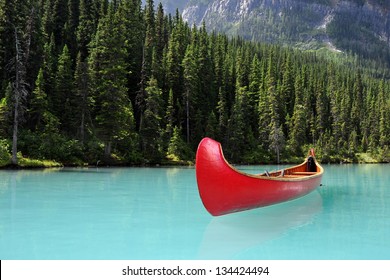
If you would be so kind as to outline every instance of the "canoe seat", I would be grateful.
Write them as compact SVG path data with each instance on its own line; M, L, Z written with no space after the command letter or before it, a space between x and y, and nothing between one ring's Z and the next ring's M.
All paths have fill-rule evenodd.
M301 178L305 175L299 175L287 174L289 175L284 175L284 178Z
M291 175L313 175L317 173L318 172L292 172Z

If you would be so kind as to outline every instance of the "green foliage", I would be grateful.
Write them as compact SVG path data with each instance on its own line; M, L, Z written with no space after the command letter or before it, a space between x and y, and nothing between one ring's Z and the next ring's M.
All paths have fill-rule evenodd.
M41 160L25 158L21 156L20 157L18 163L18 164L20 167L31 168L49 168L62 167L62 164L52 160Z
M145 159L147 159L151 162L161 162L163 155L161 148L162 148L162 124L163 106L162 94L161 89L158 88L157 80L153 78L149 81L147 89L145 89L147 93L147 97L145 102L145 106L144 117L140 129L141 142L143 154Z
M42 160L34 159L23 157L21 153L19 151L18 156L18 164L20 167L35 168L45 168L60 167L63 165L62 164L52 160Z
M55 79L56 83L55 88L55 95L53 101L53 107L52 111L59 119L62 130L72 132L73 117L75 117L75 107L74 94L75 92L73 87L74 85L74 80L72 66L72 60L67 45L65 45L58 59L58 64L57 73Z
M40 159L51 159L60 162L71 164L75 162L81 161L83 158L83 152L82 147L77 140L69 139L62 135L58 132L48 132L40 133L28 131L24 131L21 135L19 144L22 151L31 158Z
M120 19L119 14L113 11L114 8L110 6L108 14L100 20L99 24L92 46L90 60L90 64L93 83L93 93L96 104L96 115L95 117L98 134L105 144L105 156L108 161L111 156L113 145L119 140L127 136L133 125L133 113L127 93L127 65L126 61L127 53L123 31L123 26L119 21Z
M3 166L9 165L11 161L10 146L9 141L5 139L0 139L0 167Z
M8 96L2 98L0 101L0 137L4 137L5 139L9 135L10 129L12 110L9 98L9 94Z
M196 147L202 137L209 136L222 142L227 159L236 162L254 163L283 162L300 160L310 146L315 146L319 159L330 162L368 161L389 162L390 130L390 70L385 66L355 55L339 54L330 56L322 51L302 51L278 46L246 41L241 38L206 32L206 27L189 27L180 16L165 15L161 5L154 11L154 2L149 0L144 10L140 0L107 1L93 0L71 0L69 12L59 9L68 1L58 0L36 2L43 14L36 13L35 24L42 27L32 32L31 59L26 62L27 97L24 105L27 112L19 130L19 144L20 164L41 166L52 160L65 164L157 164L169 161L183 163L194 160ZM9 160L13 105L11 83L13 79L5 70L13 55L13 43L5 19L25 24L26 10L7 6L12 13L0 13L0 139L0 164L5 165ZM309 28L299 24L283 31L287 37L292 36ZM304 10L305 20L315 21L316 11ZM265 10L268 20L265 26L271 28L276 16ZM368 26L358 26L345 22L353 33L356 28L364 33ZM359 46L367 49L367 58L375 50L375 46ZM264 28L263 36L273 36L271 29ZM386 60L388 55L379 51L377 55ZM322 4L330 5L332 1L318 0ZM280 15L285 21L294 15ZM336 14L335 19L341 22L345 19Z
M181 129L176 126L175 125L173 132L172 138L171 138L168 146L167 155L167 159L174 162L181 162L193 160L194 156L193 152L188 145L182 138L181 133Z

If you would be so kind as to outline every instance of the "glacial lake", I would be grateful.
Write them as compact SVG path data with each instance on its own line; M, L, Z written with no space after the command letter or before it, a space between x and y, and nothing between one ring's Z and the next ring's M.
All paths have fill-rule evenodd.
M212 217L204 208L198 193L194 168L188 167L132 168L70 168L35 170L0 170L0 259L111 260L155 259L160 260L228 259L317 260L390 260L390 165L362 165L324 165L325 171L321 187L307 196L285 203L219 217ZM266 170L278 169L278 166L237 166L241 170L251 173L260 173Z

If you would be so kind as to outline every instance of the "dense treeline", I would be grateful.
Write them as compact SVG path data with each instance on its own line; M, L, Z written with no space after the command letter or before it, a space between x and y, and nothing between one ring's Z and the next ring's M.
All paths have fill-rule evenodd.
M0 157L10 159L17 164L17 154L39 159L52 159L65 163L94 163L98 162L136 164L165 162L167 160L193 160L196 147L202 137L209 136L223 142L226 157L235 162L256 163L301 158L308 146L315 146L320 157L324 160L354 159L356 154L368 152L382 160L388 160L390 139L390 82L384 78L388 75L387 69L376 69L375 73L384 73L379 78L357 63L342 64L322 57L313 52L308 53L244 40L207 32L205 27L189 27L177 12L175 16L165 14L162 5L155 7L152 0L143 8L140 0L0 0Z

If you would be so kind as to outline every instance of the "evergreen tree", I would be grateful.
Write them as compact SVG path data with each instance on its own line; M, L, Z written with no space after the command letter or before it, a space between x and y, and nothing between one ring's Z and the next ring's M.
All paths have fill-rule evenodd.
M14 56L11 61L11 67L13 76L12 79L12 97L13 115L12 152L11 164L16 165L18 164L17 151L18 153L18 143L19 125L26 109L26 102L28 94L28 86L29 86L27 73L30 55L32 38L34 31L34 26L33 22L35 14L34 11L34 6L26 5L29 4L23 1L17 5L20 10L16 10L16 14L14 19L8 18L13 20L10 23L13 28L13 36L11 37L13 41Z
M218 120L217 139L220 139L220 141L225 140L225 138L228 122L228 111L226 99L225 95L221 88L220 88L218 96L218 103L216 108L218 113Z
M361 129L360 125L364 115L364 111L363 88L362 79L360 71L358 71L358 72L355 79L352 92L352 101L351 116L350 120L352 123L352 129L355 130L358 135L362 134L361 133Z
M246 151L245 146L246 148L246 138L245 140L246 132L246 128L245 130L246 125L244 117L244 109L242 109L246 107L246 98L247 92L246 87L240 87L237 91L236 95L236 99L232 109L232 113L229 119L228 126L228 133L229 137L228 142L228 149L230 158L235 161L239 161L242 160L242 154Z
M196 107L202 110L201 111L207 112L201 115L201 119L204 124L207 118L209 113L212 109L211 107L216 103L217 95L215 91L214 84L214 72L212 60L210 56L210 48L209 37L206 30L205 24L204 22L199 31L199 42L197 46L196 56L198 73L197 75L198 79L199 89L196 95Z
M54 10L55 0L48 0L44 1L43 7L42 26L43 24L44 33L48 40L51 36L52 36L54 27Z
M180 161L184 160L191 159L193 158L193 154L186 143L185 142L182 138L181 134L181 129L177 126L175 126L173 130L173 134L169 142L167 154L167 158L174 161Z
M146 89L148 81L151 79L152 63L155 44L155 23L154 0L147 0L147 1L144 13L145 31L145 38L143 43L142 56L142 65L139 85L139 89L137 93L136 99L136 103L139 108L139 126L142 127L143 126L144 112L146 108L145 101L146 103L147 94Z
M91 100L90 85L88 69L88 61L83 62L81 56L80 51L77 57L76 68L74 76L74 80L75 100L74 104L75 108L75 122L74 124L77 129L78 126L77 135L81 142L84 143L86 134L86 128L88 127L88 123L91 124Z
M283 74L281 87L280 92L281 96L281 100L285 100L282 103L283 107L282 112L283 116L290 115L290 117L293 113L293 109L295 96L294 87L294 73L292 67L291 52L289 52L286 57L283 68Z
M259 117L258 118L259 122L258 127L259 143L261 147L263 150L267 150L269 141L270 129L269 125L271 117L270 104L269 96L265 90L261 89L259 95L258 113Z
M73 84L74 86L73 78L72 63L73 65L68 47L65 45L61 54L58 59L58 67L56 77L55 97L53 100L53 111L60 121L62 130L70 135L74 134L72 125L74 116L74 93Z
M76 34L77 41L78 45L78 49L81 54L81 61L85 61L89 53L88 50L88 44L91 42L93 34L95 34L96 28L96 18L94 18L95 13L94 6L94 0L79 0L79 23L77 27Z
M141 0L124 0L119 2L118 15L124 28L125 43L127 55L128 73L128 89L130 98L133 104L139 104L135 108L137 112L137 119L139 124L140 114L144 109L145 89L147 78L144 62L145 25L143 12L141 10Z
M341 88L341 103L339 107L340 116L340 136L338 144L337 142L337 147L344 152L347 148L348 142L348 138L350 134L351 130L350 120L351 108L351 102L348 85L343 84L345 85Z
M389 137L390 133L390 102L388 94L386 96L386 91L384 81L382 80L379 85L378 93L379 111L379 135L380 133L379 140L379 145L383 148L387 146L388 148L390 145L390 141Z
M249 79L250 83L249 86L249 90L252 97L250 98L253 99L256 103L257 99L256 101L257 96L262 84L262 78L261 67L260 62L257 55L255 54L252 61L250 70Z
M317 88L316 111L317 112L316 119L316 134L318 135L322 135L329 127L329 118L330 120L329 111L329 102L325 87L324 86L324 82L320 81L319 80Z
M284 110L280 108L284 105L280 100L280 95L278 89L277 82L277 78L275 66L273 59L273 53L271 52L268 64L268 68L265 83L267 87L267 93L269 97L270 112L269 128L269 139L270 148L274 150L276 154L277 162L280 163L280 153L283 148L284 144L284 139L283 128L281 118L283 111Z
M225 94L226 100L226 105L228 109L229 112L235 100L235 93L236 79L235 75L236 71L235 66L236 66L235 59L235 52L234 48L232 44L227 45L227 50L225 58L223 65L223 82L222 89Z
M45 89L45 84L43 72L43 69L41 68L38 74L38 76L35 84L35 88L32 94L31 103L29 110L29 118L31 122L32 129L35 131L39 131L42 130L45 124L45 113L48 111L49 107L47 96Z
M173 90L174 103L177 104L183 91L182 89L183 83L183 71L181 65L181 63L185 54L181 54L181 50L183 42L180 42L180 33L179 35L180 29L177 25L172 31L171 36L169 40L167 48L166 61L166 67L165 72L167 84L168 88Z
M67 2L68 4L68 0L54 0L54 3L52 12L53 12L52 16L53 18L51 23L50 21L50 26L52 27L50 35L51 34L53 34L55 39L56 49L61 50L64 44L65 25L68 19L68 11L69 13Z
M304 105L305 78L305 74L304 69L296 79L295 84L295 96L294 109L292 117L290 121L289 136L289 144L290 148L296 155L300 155L302 153L301 148L302 143L306 143L305 131L306 131L307 108Z
M214 33L212 34L210 50L213 52L213 56L215 81L215 87L218 91L218 95L219 91L223 85L223 77L224 63L226 50L227 40L225 36L221 34L216 34Z
M95 105L95 121L98 135L105 145L104 155L106 160L110 159L113 148L113 144L129 136L132 130L133 111L127 93L127 64L126 60L127 56L123 29L112 7L110 5L107 15L100 20L95 38L92 45L89 64Z
M162 92L158 85L157 80L152 77L148 84L147 88L145 90L147 94L144 116L144 120L140 129L141 142L142 146L142 151L145 159L148 159L152 162L160 162L162 158L162 128L163 106Z
M143 54L142 73L143 77L141 77L141 82L147 83L148 80L151 76L151 71L153 52L156 44L155 39L156 41L155 34L155 23L154 0L147 0L147 4L145 10L145 18L146 30L144 46L143 50Z
M365 123L365 130L363 134L362 143L363 150L374 153L378 144L380 136L378 121L380 119L378 115L379 111L378 109L379 105L377 96L373 94L370 94L367 102L368 114L364 119Z
M278 165L280 162L280 156L281 152L284 147L285 143L285 138L282 125L278 126L277 128L278 123L276 122L271 122L270 126L270 134L269 136L270 148L274 150L276 155Z
M68 0L68 8L67 6L68 13L68 17L64 27L64 42L69 48L69 49L72 59L76 58L78 52L77 39L75 35L77 28L79 24L79 4L80 0Z
M206 136L211 138L216 139L218 135L218 121L214 112L213 110L209 115L206 126L205 130L205 134Z
M1 91L5 88L4 81L4 80L6 76L5 66L6 68L6 54L7 48L6 41L7 19L6 14L7 0L0 0L0 53L0 98L4 97L3 96L3 91Z
M184 88L183 97L183 102L185 109L186 139L188 144L190 141L190 118L195 119L192 112L194 108L202 108L200 105L192 107L192 103L199 93L198 94L199 85L198 68L196 54L194 53L194 49L193 45L188 45L185 56L182 63L183 67Z
M173 135L173 131L176 120L175 117L175 105L173 99L173 94L172 90L170 90L166 109L165 114L165 130L162 137L163 141L163 146L165 143L169 143L170 140ZM165 150L165 146L163 150Z
M11 84L9 84L5 91L5 96L1 99L0 100L0 139L6 139L10 138L10 129L12 126L12 105L11 101L12 95L12 91Z
M152 69L152 75L157 78L157 81L161 84L163 77L163 73L162 65L164 50L168 39L166 27L166 23L163 6L161 2L160 2L157 9L157 13L155 23L155 45L153 50Z

